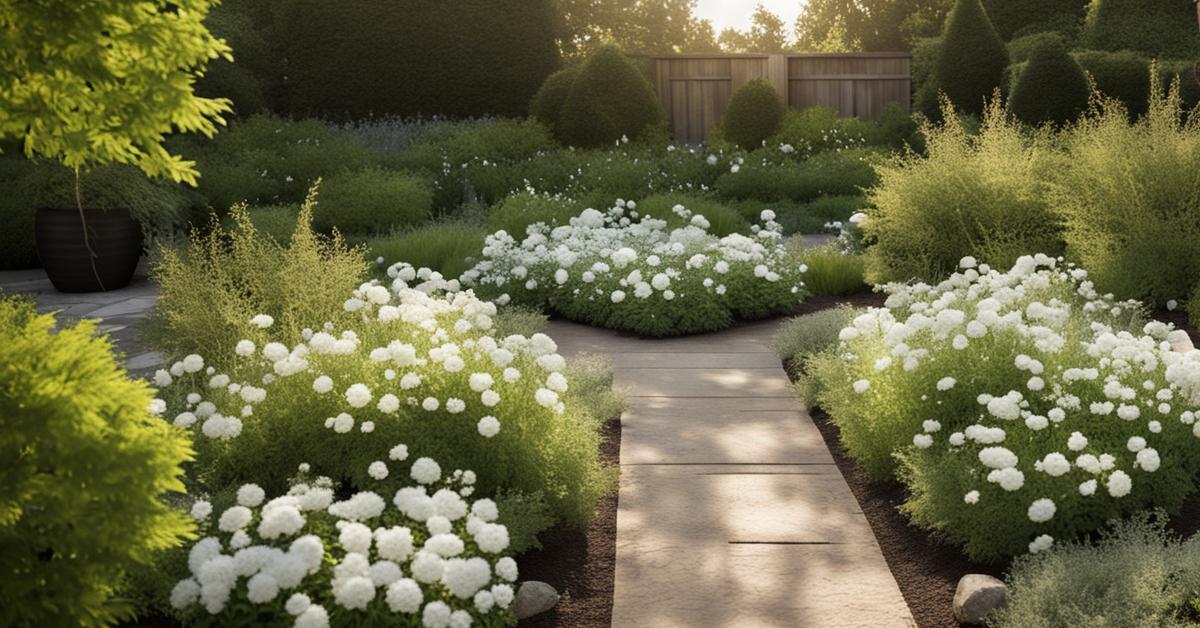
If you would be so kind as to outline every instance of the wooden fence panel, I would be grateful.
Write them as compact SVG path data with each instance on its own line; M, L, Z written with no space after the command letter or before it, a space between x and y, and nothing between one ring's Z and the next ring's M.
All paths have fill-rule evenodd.
M844 53L840 54L792 54L788 55L726 54L679 55L647 58L647 67L668 120L670 129L677 141L692 143L704 141L710 131L719 121L733 93L748 81L760 78L768 80L790 107L801 108L822 105L834 108L842 115L869 118L877 117L888 104L896 102L909 111L911 98L911 57L906 53Z

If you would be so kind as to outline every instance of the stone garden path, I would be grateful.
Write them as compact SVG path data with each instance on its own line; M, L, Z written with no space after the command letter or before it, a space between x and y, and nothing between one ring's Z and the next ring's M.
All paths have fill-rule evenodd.
M911 626L915 625L866 520L807 413L791 394L789 381L770 345L779 321L748 324L718 334L661 340L646 340L556 320L547 332L566 355L583 352L606 354L613 359L616 385L626 392L630 409L623 415L613 627L872 627Z

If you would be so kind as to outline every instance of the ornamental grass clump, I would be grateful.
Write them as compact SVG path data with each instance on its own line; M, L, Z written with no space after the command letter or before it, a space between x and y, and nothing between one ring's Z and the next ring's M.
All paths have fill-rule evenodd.
M503 230L488 237L480 264L463 275L463 281L500 300L546 308L572 320L656 337L718 330L730 326L735 318L754 319L785 312L803 299L802 266L791 258L771 210L762 211L763 225L752 227L752 235L732 234L719 238L709 233L709 220L678 204L672 210L687 226L668 231L667 221L639 215L636 203L620 200L606 213L588 208L564 226L530 225L527 237L519 241Z
M477 490L489 497L502 490L541 495L559 520L579 524L591 518L597 499L610 488L613 476L598 459L599 436L586 404L573 398L564 360L553 340L544 335L495 337L492 332L497 308L430 271L399 263L390 268L391 287L373 281L360 285L344 303L341 322L314 322L295 338L270 315L255 315L243 337L233 343L235 359L217 369L207 368L201 355L190 355L155 374L173 423L197 432L196 479L212 489L258 480L268 491L284 491L283 481L302 463L310 463L354 491L371 484L370 465L400 441L454 468L473 468L482 475Z
M1141 305L1099 294L1085 271L1040 254L1020 258L1010 271L1002 273L965 257L960 272L939 284L891 285L886 308L871 308L841 332L835 359L817 361L821 403L839 427L844 446L877 479L900 478L910 495L903 508L916 524L938 530L975 560L988 561L1046 549L1057 539L1072 539L1112 518L1155 506L1175 510L1192 490L1200 456L1200 428L1194 411L1200 403L1200 352L1175 353L1165 339L1170 327L1157 321L1141 325Z
M95 322L83 322L58 328L54 316L35 314L32 302L0 297L0 419L0 545L5 565L0 581L0 626L105 626L131 617L133 608L119 594L130 572L151 562L157 553L181 543L192 529L188 519L163 500L169 492L183 492L182 465L193 456L186 434L153 415L152 392L143 381L128 378L114 357L109 340L97 336Z
M368 467L373 480L369 488L337 501L330 477L312 477L306 464L285 495L266 500L266 490L253 483L239 487L236 502L217 514L207 500L194 503L191 514L201 522L203 538L190 547L187 559L188 572L173 588L169 601L184 624L190 626L265 625L305 628L390 625L437 627L505 626L517 623L511 607L519 567L507 553L510 538L495 501L486 498L470 501L477 478L473 471L443 469L434 459L422 457L408 464L408 446L398 443Z

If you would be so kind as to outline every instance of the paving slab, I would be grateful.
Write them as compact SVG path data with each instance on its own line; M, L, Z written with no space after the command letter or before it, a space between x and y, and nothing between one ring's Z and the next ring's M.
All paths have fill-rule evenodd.
M681 628L728 627L910 627L915 625L870 528L810 417L791 393L790 383L770 346L779 322L757 322L716 334L654 341L554 320L548 332L567 356L586 351L612 356L615 385L626 393L630 405L623 416L613 626Z

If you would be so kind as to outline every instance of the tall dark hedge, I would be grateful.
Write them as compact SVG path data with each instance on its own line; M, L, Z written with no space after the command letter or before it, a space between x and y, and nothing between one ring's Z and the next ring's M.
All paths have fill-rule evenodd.
M337 118L385 114L465 117L487 114L525 116L530 98L548 75L558 67L559 59L554 37L556 21L555 4L550 0L274 0L273 35L280 44L284 75L285 110L295 115L320 115Z
M1091 74L1098 90L1106 96L1119 100L1124 103L1131 116L1135 118L1147 113L1150 88L1150 63L1146 58L1131 51L1112 52L1084 50L1072 54L1087 73Z
M1194 0L1093 0L1086 19L1083 43L1089 48L1103 50L1133 50L1153 57L1173 59L1194 59L1200 56L1200 30L1197 25L1196 6Z
M745 149L750 150L761 147L763 142L778 130L787 109L775 88L765 79L757 79L746 83L733 94L728 104L721 121L721 131L725 138Z
M240 116L248 116L272 108L271 96L275 96L281 75L275 66L276 58L272 51L266 20L270 13L263 10L262 0L226 0L213 8L205 22L210 31L227 42L233 50L234 62L219 58L209 63L206 75L197 82L196 90L201 96L230 98L233 102L235 113Z
M994 27L1002 39L1009 42L1017 30L1046 22L1057 21L1064 15L1082 20L1090 0L983 0L983 4Z
M946 94L959 112L979 115L983 110L985 102L991 98L994 90L1002 85L1009 60L1006 47L989 20L980 0L958 0L947 17L934 71L937 89Z
M559 140L571 146L591 147L611 144L625 136L632 140L650 128L662 124L665 116L652 85L642 72L614 46L603 46L585 61L571 87L560 113L559 123L556 129Z
M1061 41L1047 40L1036 48L1012 91L1008 105L1016 117L1027 124L1038 125L1049 123L1059 126L1074 122L1088 105L1089 85L1083 70L1075 59L1070 55Z
M530 104L530 115L550 129L555 130L558 125L561 111L576 77L581 67L577 64L562 69L549 76L535 94Z

